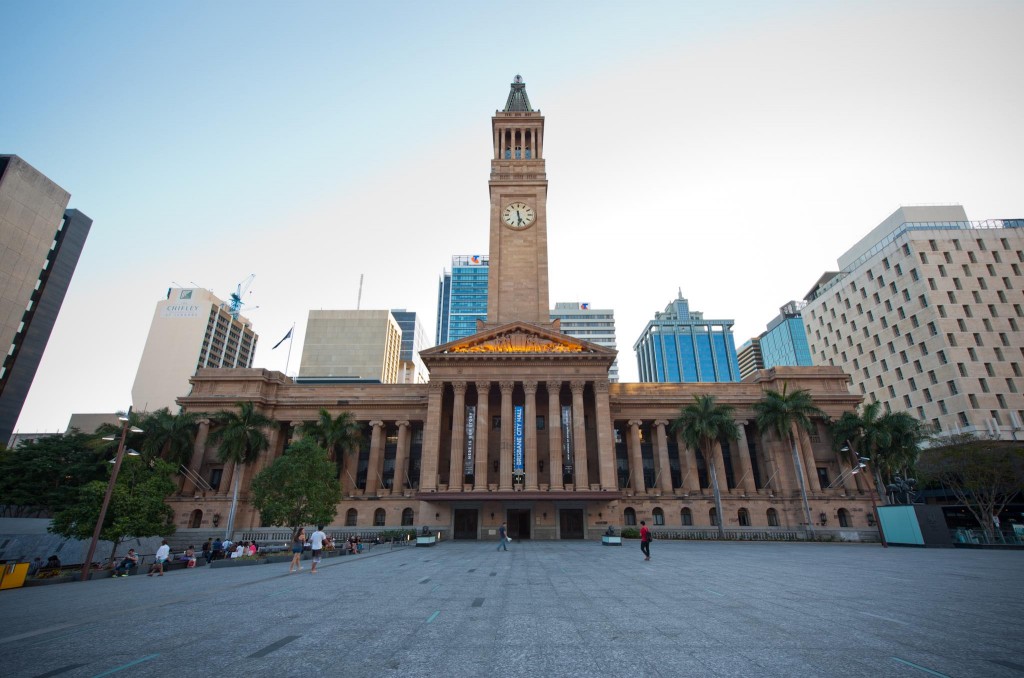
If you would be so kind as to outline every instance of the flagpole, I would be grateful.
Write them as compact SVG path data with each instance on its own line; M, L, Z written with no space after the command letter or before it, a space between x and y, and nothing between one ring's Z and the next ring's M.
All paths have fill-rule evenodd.
M292 349L292 345L294 337L294 332L295 324L293 321L293 326L289 333L289 347L286 362L285 376L287 376L288 368L290 364L290 356Z

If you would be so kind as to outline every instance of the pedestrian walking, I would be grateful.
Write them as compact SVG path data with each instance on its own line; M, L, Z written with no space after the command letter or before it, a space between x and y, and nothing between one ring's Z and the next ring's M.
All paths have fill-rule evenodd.
M208 565L212 559L212 537L203 544L202 549L202 556Z
M649 562L650 558L650 549L651 533L649 529L646 525L645 521L640 521L640 540L641 550L645 557L644 560Z
M162 540L162 544L158 549L156 553L156 561L152 564L147 576L151 576L155 573L162 577L164 573L164 564L170 556L170 548L166 540Z
M499 544L496 550L502 549L507 551L507 542L512 540L507 537L506 523L503 522L500 526L498 531L499 537Z
M304 527L299 527L292 539L292 552L293 556L289 570L290 573L296 570L301 571L301 558L303 551L306 538L304 530Z
M317 567L320 561L324 542L327 540L327 536L323 531L323 527L321 524L314 533L310 536L312 565L311 572L313 574L317 573Z

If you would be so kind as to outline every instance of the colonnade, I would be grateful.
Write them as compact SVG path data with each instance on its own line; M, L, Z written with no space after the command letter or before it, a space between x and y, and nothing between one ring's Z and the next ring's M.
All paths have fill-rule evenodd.
M539 121L532 124L519 126L511 125L494 125L494 158L498 160L505 159L543 159L543 126ZM526 155L529 150L531 155Z

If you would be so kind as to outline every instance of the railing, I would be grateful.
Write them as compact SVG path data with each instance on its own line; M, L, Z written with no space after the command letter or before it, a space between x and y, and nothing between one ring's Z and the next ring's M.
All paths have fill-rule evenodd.
M811 541L810 537L804 527L796 528L753 528L745 529L729 528L725 529L724 541L763 541L780 542ZM861 530L850 528L827 529L818 527L814 532L814 541L855 542L875 542L879 540L877 529ZM687 529L660 529L652 530L655 540L702 540L717 541L723 539L715 527Z
M991 545L1024 545L1024 533L1018 533L1013 530L1001 530L992 535L982 529L957 528L949 530L954 544Z

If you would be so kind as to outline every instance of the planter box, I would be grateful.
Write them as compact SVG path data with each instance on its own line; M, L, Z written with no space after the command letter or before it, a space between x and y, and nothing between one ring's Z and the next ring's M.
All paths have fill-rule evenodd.
M416 538L416 546L431 546L435 545L437 540L435 536L421 536Z
M606 535L602 537L602 545L622 545L622 536L610 536Z

